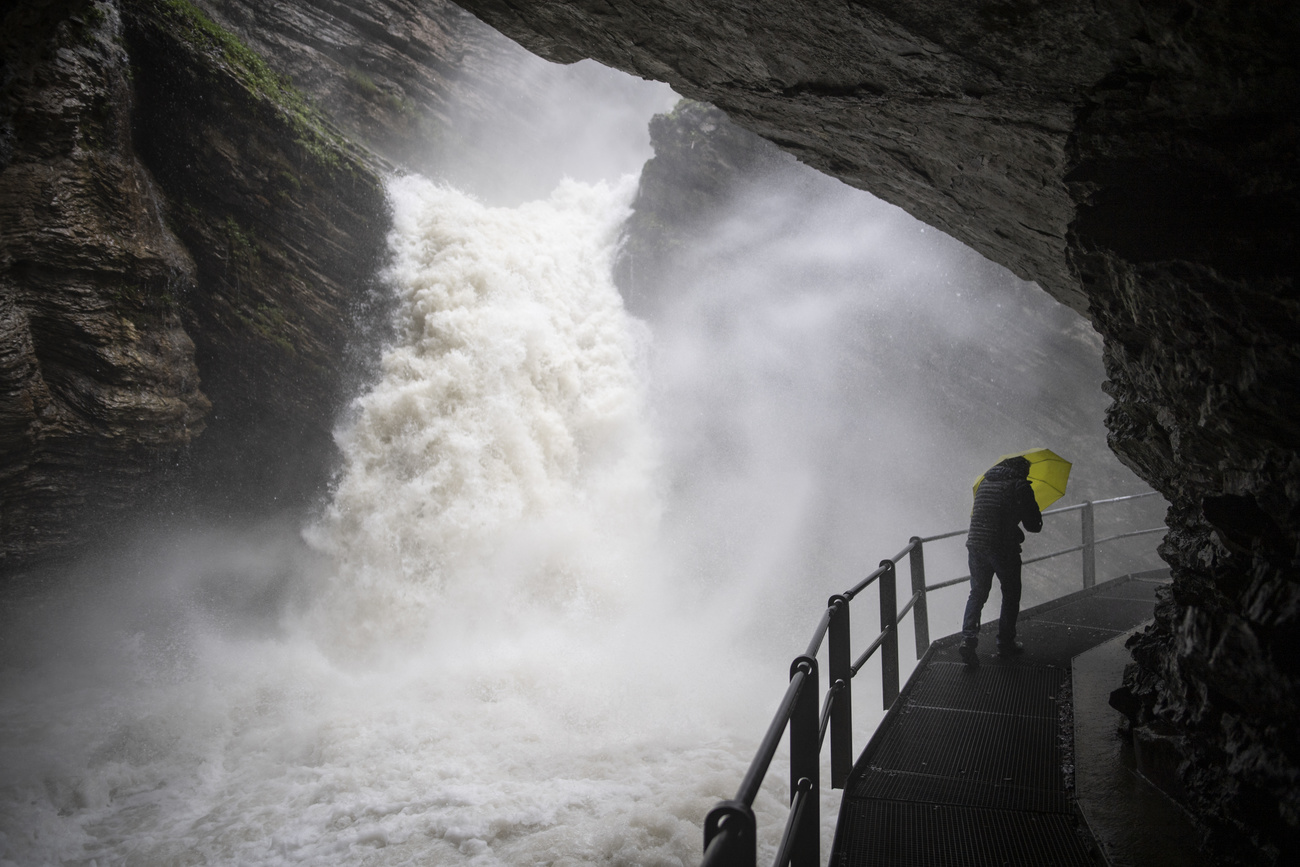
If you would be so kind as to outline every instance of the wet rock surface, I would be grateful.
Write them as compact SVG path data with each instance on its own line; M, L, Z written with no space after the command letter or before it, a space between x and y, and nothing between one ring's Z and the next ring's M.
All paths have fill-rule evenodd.
M1174 770L1217 858L1226 863L1288 863L1300 854L1300 507L1297 309L1297 104L1300 100L1300 11L1289 4L1078 2L960 4L893 0L854 3L732 2L523 2L468 0L461 4L534 51L562 62L587 57L671 84L679 94L709 102L810 165L872 192L951 234L1087 315L1105 339L1110 442L1117 455L1171 501L1170 533L1161 550L1173 569L1173 592L1157 608L1155 626L1133 642L1135 664L1126 675L1139 727L1158 733L1182 759Z
M732 123L722 111L706 103L683 100L669 113L654 115L649 124L654 155L643 168L632 213L624 227L623 241L615 267L615 279L631 312L651 315L656 303L655 296L697 264L699 235L724 218L743 190L773 175L790 171L794 160L770 142Z
M364 375L387 319L375 283L389 221L382 188L383 157L346 137L312 97L197 6L184 0L31 0L8 7L0 29L0 213L0 522L0 570L11 575L51 556L64 557L145 514L166 514L198 501L222 510L233 503L254 513L302 509L325 490L335 457L331 429L337 410ZM399 118L399 107L380 102L378 112Z
M448 0L297 0L272 4L253 0L198 0L205 13L308 95L345 137L365 147L389 168L414 171L464 188L495 204L548 195L561 175L582 175L581 155L557 167L551 152L564 145L570 130L555 130L565 122L564 108L557 109L551 91L559 79L584 79L584 69L557 69L518 46Z
M204 391L214 404L208 429L187 455L197 484L209 499L225 490L242 504L274 503L276 508L293 507L322 493L333 457L332 424L348 388L347 347L383 322L376 281L384 253L388 221L382 183L369 155L341 135L303 93L269 69L259 57L192 7L159 0L139 0L124 7L125 45L133 60L137 149L168 199L167 223L192 255L197 286L183 297L184 321L193 338Z
M202 5L218 24L231 31L275 69L313 97L343 133L395 165L436 174L442 153L473 136L465 127L501 118L521 107L506 100L492 99L487 92L527 91L512 80L512 68L502 49L518 49L464 10L446 0L370 0L342 3L331 0L303 0L291 3L263 3L252 0L203 0Z
M182 298L195 289L196 264L163 219L165 203L151 174L134 151L128 58L121 44L121 23L114 10L87 3L23 4L7 13L2 29L5 70L0 180L0 455L0 521L4 525L0 560L73 544L96 525L96 516L142 501L205 427L211 403L201 388L194 344L183 323Z

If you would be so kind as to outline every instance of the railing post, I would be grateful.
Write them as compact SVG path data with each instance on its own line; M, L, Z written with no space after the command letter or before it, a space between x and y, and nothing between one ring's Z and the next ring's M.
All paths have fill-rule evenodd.
M1081 512L1082 536L1082 574L1083 586L1086 590L1096 585L1094 507L1092 501L1086 501Z
M704 826L704 847L705 857L703 863L707 867L756 867L756 822L752 809L742 801L721 801L707 815ZM721 847L716 851L710 851L719 836L716 846Z
M790 862L793 867L820 867L819 766L820 741L819 696L817 664L816 659L801 655L793 661L791 667L791 679L802 672L805 678L790 719L790 790L792 803L798 791L801 779L807 779L811 786L795 835Z
M916 653L917 660L921 658L929 648L928 614L923 547L920 537L913 536L910 540L912 547L909 556L910 573L912 592L916 599L914 607L914 629Z
M882 684L883 706L887 711L899 695L899 663L897 629L896 573L895 564L888 559L880 562L884 570L879 579L880 591L880 618L882 635L885 635L882 647Z
M831 688L838 690L834 697L830 716L831 786L836 789L844 789L853 767L851 681L853 677L850 638L849 600L839 594L831 597L828 603L833 612L829 627L828 642L828 678Z

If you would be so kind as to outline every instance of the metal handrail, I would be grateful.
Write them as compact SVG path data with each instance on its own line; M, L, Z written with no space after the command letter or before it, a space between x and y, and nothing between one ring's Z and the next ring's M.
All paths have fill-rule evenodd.
M810 800L817 795L812 790L812 782L805 777L798 780L792 800L792 805L774 864L780 865L789 862L796 843L796 835L802 818Z
M1122 533L1095 540L1093 544L1097 545L1116 540L1150 534L1165 531L1168 527L1163 526Z
M924 544L964 535L969 531L962 529L925 537L912 537L904 548L844 593L831 596L804 654L792 660L788 687L733 800L719 802L705 819L703 867L756 867L756 825L752 807L787 726L790 730L790 770L791 806L773 867L814 867L820 860L819 755L829 732L831 743L831 787L844 789L852 769L851 680L878 650L882 656L882 702L887 711L899 695L898 625L909 612L913 615L917 660L929 648L927 594L970 580L969 575L932 584L925 583ZM1095 586L1095 547L1121 539L1161 532L1165 526L1095 538L1094 507L1157 495L1155 491L1093 501L1043 511L1044 517L1081 510L1082 544L1022 561L1026 565L1081 550L1083 587ZM877 582L879 587L881 632L852 664L849 643L849 602ZM908 557L912 594L901 610L896 610L897 565ZM828 664L830 685L818 712L818 653L829 638Z
M777 714L774 718L738 791L735 800L740 801L751 807L777 749L779 742L804 683L803 677L793 677L790 683Z
M892 632L888 630L881 633L855 662L851 667L852 674L856 676L857 672L861 669L874 653L882 646L884 642Z

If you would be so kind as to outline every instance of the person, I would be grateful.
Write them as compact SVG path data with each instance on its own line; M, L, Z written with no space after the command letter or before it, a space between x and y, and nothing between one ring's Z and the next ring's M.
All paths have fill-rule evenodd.
M1040 532L1044 523L1028 478L1030 463L1025 457L1015 456L1003 460L989 470L976 491L967 540L971 587L962 623L963 641L959 649L963 661L970 667L978 666L977 646L981 612L990 592L994 574L999 578L1002 600L997 637L998 656L1014 656L1023 653L1023 646L1015 638L1021 591L1021 543L1026 539L1020 525L1030 532Z

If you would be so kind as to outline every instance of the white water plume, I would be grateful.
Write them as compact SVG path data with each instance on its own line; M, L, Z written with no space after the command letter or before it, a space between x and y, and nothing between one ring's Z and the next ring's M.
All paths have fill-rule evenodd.
M445 635L480 617L509 621L543 606L560 618L629 607L635 588L645 588L658 510L653 484L654 452L644 423L635 362L643 339L609 281L610 256L634 178L616 189L565 182L550 199L511 209L489 209L460 193L413 176L392 184L396 213L393 280L402 296L398 338L383 358L381 382L359 401L341 440L347 464L326 521L311 536L339 564L328 612L342 618L333 629L346 639L424 630Z
M654 550L659 504L654 443L646 426L639 364L646 336L624 310L609 277L609 259L634 186L563 183L549 200L512 209L491 209L454 190L414 177L396 181L393 284L401 294L399 337L384 356L381 380L357 404L340 434L347 465L331 508L308 535L319 557L286 565L302 585L284 621L257 632L235 629L206 596L218 570L226 597L257 596L257 563L275 561L266 551L242 559L216 542L200 555L203 567L166 563L154 580L85 604L98 633L6 685L0 851L6 863L685 864L698 858L702 815L737 785L782 683L746 664L698 608L707 595L676 586ZM776 782L758 803L773 837L782 796Z

